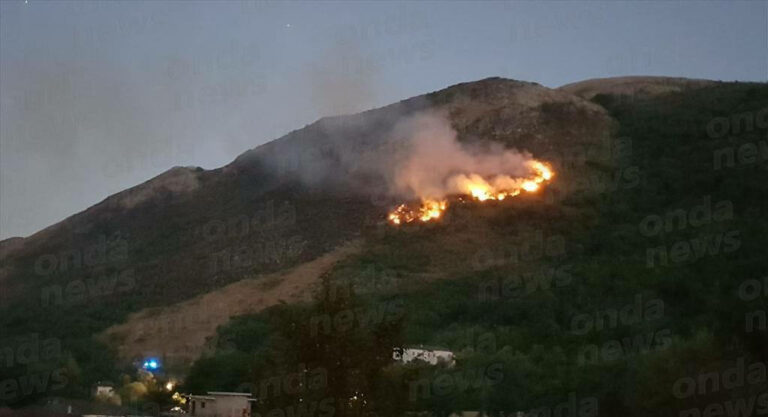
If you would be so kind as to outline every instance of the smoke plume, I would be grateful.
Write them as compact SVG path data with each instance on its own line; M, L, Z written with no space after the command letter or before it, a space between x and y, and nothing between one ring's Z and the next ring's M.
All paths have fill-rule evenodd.
M430 112L411 117L398 125L393 133L403 144L398 153L390 175L392 193L406 198L439 199L451 194L470 194L470 188L480 186L490 190L508 189L518 189L532 171L531 162L535 161L529 153L505 148L498 143L466 144L460 143L457 138L457 133L443 114L435 112Z

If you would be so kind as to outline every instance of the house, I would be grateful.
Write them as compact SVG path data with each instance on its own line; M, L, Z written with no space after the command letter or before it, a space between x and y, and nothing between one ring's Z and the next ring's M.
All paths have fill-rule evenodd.
M422 347L416 348L398 347L393 349L393 359L394 359L403 363L408 363L419 360L435 365L441 362L448 363L451 367L455 362L453 352L447 350L435 349L431 349Z
M110 382L106 382L98 381L94 387L93 394L96 398L101 396L106 397L111 397L115 393L114 389L114 385Z
M251 393L223 392L208 392L207 395L188 395L188 411L191 416L208 417L251 417L251 403L257 401L251 398Z

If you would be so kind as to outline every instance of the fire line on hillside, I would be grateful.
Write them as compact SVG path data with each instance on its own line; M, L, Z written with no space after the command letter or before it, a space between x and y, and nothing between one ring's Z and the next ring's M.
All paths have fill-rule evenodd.
M457 174L448 178L447 182L467 196L481 202L489 200L495 200L499 201L516 196L524 192L536 192L555 175L549 164L531 158L526 163L532 174L526 177L513 177L506 175L497 175L486 177L474 173L466 174ZM388 215L388 220L391 224L396 226L417 221L422 222L429 222L440 218L448 207L448 201L445 197L438 198L422 197L420 203L414 204L403 203L394 208Z

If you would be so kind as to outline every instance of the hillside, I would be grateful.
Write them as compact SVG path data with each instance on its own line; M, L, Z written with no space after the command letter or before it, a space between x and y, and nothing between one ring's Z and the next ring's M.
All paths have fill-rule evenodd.
M366 171L366 158L387 151L387 136L400 119L430 109L447 110L462 142L480 138L527 150L543 159L562 164L571 156L583 157L585 146L597 146L609 136L610 119L600 107L572 96L534 84L500 79L490 79L456 86L357 115L324 119L245 153L229 165L213 170L177 167L145 183L115 195L94 206L23 240L17 239L3 251L0 275L5 287L5 325L27 321L15 314L56 319L70 316L69 311L91 310L87 332L97 331L138 309L182 301L250 275L276 271L310 260L359 235L365 226L384 220L390 200L382 200L381 179ZM67 301L58 298L53 310L40 309L41 297L49 295L42 289L62 286L77 279L94 279L131 270L135 281L119 294L106 293ZM230 265L234 252L245 247L257 248L253 265ZM112 259L96 259L89 263L86 254L90 250L120 252ZM121 309L103 309L119 298Z
M188 366L205 352L215 347L217 342L215 338L217 327L227 324L231 317L259 312L266 308L282 303L309 302L311 285L335 263L358 251L359 247L354 242L288 270L241 280L197 297L166 307L154 307L129 316L126 322L113 326L106 330L103 336L106 342L116 347L119 357L125 358L164 357L166 367Z
M3 242L0 269L3 290L0 305L0 328L12 339L33 334L60 339L70 359L60 358L85 367L84 384L71 386L72 395L82 395L87 382L110 369L113 355L134 354L142 345L108 348L90 337L126 320L131 314L185 302L245 278L262 277L309 262L361 236L386 232L385 218L388 210L400 200L387 191L381 169L391 163L380 155L393 155L398 151L397 130L403 120L428 112L442 112L455 130L461 143L496 143L527 151L561 169L585 170L584 158L605 159L605 144L615 126L602 107L568 94L532 83L494 78L458 85L355 115L326 118L244 153L227 166L212 170L176 167L144 183L110 197L96 205L28 237ZM478 230L452 236L458 252L468 240L483 242L486 238ZM568 174L558 183L564 194L570 193ZM141 337L136 334L122 335L127 344ZM116 358L122 365L134 358L123 355ZM461 261L445 252L447 262ZM180 354L172 349L162 354L173 356Z
M585 80L561 86L557 89L590 100L598 94L609 95L623 95L639 97L655 96L714 85L714 81L707 80L653 76L629 76L623 77L604 78Z
M399 415L405 410L489 409L509 412L560 403L571 394L598 400L601 415L653 415L657 409L675 410L699 400L680 402L669 395L674 379L707 368L727 366L738 353L752 360L765 360L766 334L743 331L744 314L758 305L737 299L737 289L742 280L768 273L761 250L766 243L765 200L765 129L759 111L768 107L768 87L762 84L720 83L646 78L593 81L552 90L533 83L494 78L458 85L359 114L324 119L246 152L221 169L176 168L27 238L2 243L1 280L6 291L0 321L4 334L60 338L66 353L52 364L78 370L78 379L63 391L68 396L87 396L88 385L99 378L115 378L142 354L196 361L190 369L182 363L173 371L187 375L187 391L233 390L303 364L328 368L333 388L350 395L346 371L353 368L367 375L369 400L382 415ZM401 150L398 140L400 122L426 112L444 114L461 143L516 148L552 164L557 176L541 191L509 200L453 204L438 223L395 228L385 223L387 211L403 198L389 191L386 167ZM387 363L388 348L398 343L444 346L460 354L457 370L398 367ZM661 316L584 333L574 332L572 318L633 304L639 296L641 305L656 301L663 305ZM408 399L412 384L500 365L504 378L493 385ZM349 310L357 312L396 306L395 319L312 338L314 318ZM649 347L614 352L601 346L650 334ZM732 163L717 165L717 151L754 144L754 156L738 150ZM698 206L710 211L709 222L682 220L671 215L682 209L688 217ZM328 284L355 288L348 298L324 299ZM729 134L712 133L712 119L729 119ZM644 228L655 214L668 223L662 232ZM146 339L141 332L149 326L160 327L162 335ZM483 351L476 340L483 335L493 340L493 347ZM278 398L262 406L269 409L294 399ZM751 124L739 125L733 115L751 115ZM597 354L584 359L584 348L595 345ZM681 253L679 242L693 242Z
M586 160L583 165L608 172L609 184L581 177L565 195L546 192L510 203L462 206L438 225L370 234L361 253L346 258L327 274L313 302L279 306L236 318L218 329L217 351L196 361L186 382L188 390L235 389L259 393L257 383L302 363L309 369L327 369L327 390L272 398L256 407L263 413L321 399L328 392L363 393L376 414L398 416L408 411L427 410L440 413L484 409L499 416L522 410L530 415L558 415L558 407L578 416L614 415L631 416L685 415L714 406L759 410L757 397L768 389L764 373L768 343L764 317L766 262L766 187L768 88L765 84L723 83L660 94L616 95L602 93L594 99L618 124L611 141L612 165ZM387 352L376 343L434 346L456 352L457 366L399 365L381 359ZM740 363L752 372L751 382L726 386L700 382L721 375L738 375ZM344 328L333 325L326 332L317 317L341 318L345 311L354 311L355 326ZM363 325L369 311L379 309L392 313L374 324ZM350 295L335 298L326 285L355 289ZM682 389L686 381L698 387L695 395ZM727 127L727 132L715 129L713 121Z

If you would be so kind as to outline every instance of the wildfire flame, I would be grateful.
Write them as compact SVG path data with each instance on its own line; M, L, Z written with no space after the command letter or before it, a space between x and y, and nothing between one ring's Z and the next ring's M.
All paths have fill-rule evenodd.
M419 207L415 208L410 207L406 204L401 204L394 209L389 215L388 218L393 224L398 225L402 223L409 223L415 220L426 222L440 217L447 207L447 200L438 200L424 199Z
M448 183L461 194L469 196L478 201L496 200L501 201L508 197L514 197L524 192L537 192L543 184L553 179L554 173L548 164L532 159L526 163L532 175L528 177L514 178L507 175L498 175L488 178L473 173L467 174L457 174L448 179ZM399 225L416 221L427 222L440 218L449 205L447 199L435 198L422 198L419 205L400 204L389 213L388 218L389 222L394 225Z

